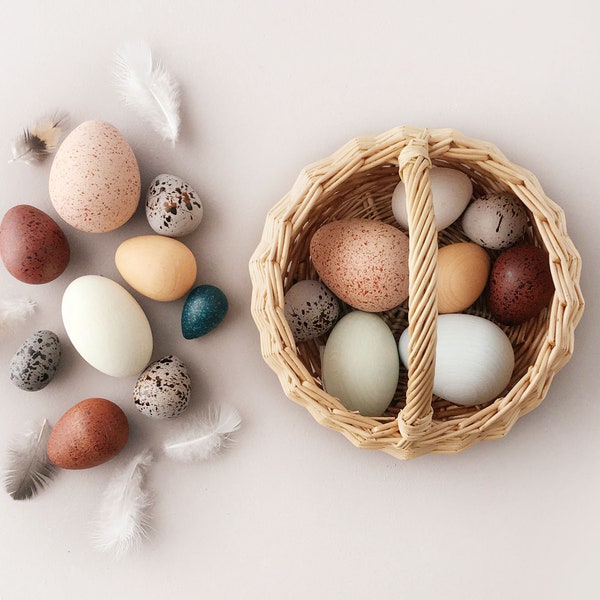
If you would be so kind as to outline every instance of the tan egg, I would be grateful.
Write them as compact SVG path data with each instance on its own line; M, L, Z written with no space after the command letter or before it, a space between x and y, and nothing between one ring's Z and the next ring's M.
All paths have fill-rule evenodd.
M197 273L197 265L194 255L186 245L175 239L159 235L147 235L131 238L120 244L115 254L115 264L122 277L130 286L143 295L156 301L169 301L178 299L188 292L194 285Z
M103 121L91 120L81 124L67 136L56 153L49 176L49 193L52 204L62 219L77 229L88 232L99 233L117 229L132 217L138 205L141 187L139 166L130 145L118 130L111 124Z
M448 245L440 249L438 255L438 310L439 314L461 312L473 304L479 297L485 288L489 275L491 262L489 256L485 250L477 244L468 242L461 242Z

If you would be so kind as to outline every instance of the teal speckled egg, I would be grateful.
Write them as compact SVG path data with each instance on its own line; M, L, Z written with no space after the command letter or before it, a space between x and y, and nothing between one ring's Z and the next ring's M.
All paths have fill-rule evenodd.
M191 290L186 299L182 312L181 322L182 332L185 339L194 339L202 336L208 333L218 326L220 322L224 319L228 309L228 302L224 293L217 287L210 285L201 285Z

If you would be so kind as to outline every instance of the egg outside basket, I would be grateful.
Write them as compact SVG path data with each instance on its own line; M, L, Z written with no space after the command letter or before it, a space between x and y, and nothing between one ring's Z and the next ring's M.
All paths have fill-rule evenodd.
M290 191L268 213L261 241L250 259L250 274L253 286L251 309L260 334L262 356L278 376L286 396L305 407L320 424L342 433L357 447L381 450L403 460L428 453L455 453L479 441L502 438L520 417L537 407L544 398L554 376L572 355L575 328L583 312L584 303L579 285L581 259L568 235L563 211L547 197L532 173L510 162L494 145L467 137L452 129L424 130L408 127L399 127L374 137L355 138L329 157L304 168ZM527 239L548 251L555 291L551 304L537 317L519 326L503 327L515 350L515 368L507 391L494 401L481 406L464 407L451 404L433 395L437 306L437 247L467 239L457 223L438 234L435 226L428 172L432 164L461 170L471 178L475 193L510 191L525 204L530 221ZM395 225L390 196L401 177L406 186L409 229L409 299L400 307L381 314L397 337L408 326L411 339L408 370L402 371L393 403L382 417L368 417L346 410L338 399L325 392L321 386L320 352L324 339L296 344L284 315L284 294L298 279L318 278L308 254L312 233L329 221L356 217L380 220ZM485 300L480 300L469 312L491 319Z

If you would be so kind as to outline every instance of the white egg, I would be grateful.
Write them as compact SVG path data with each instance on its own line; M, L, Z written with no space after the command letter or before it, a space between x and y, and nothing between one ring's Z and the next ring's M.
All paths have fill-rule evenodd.
M141 307L129 292L113 280L97 275L86 275L73 280L65 290L62 301L62 318L65 329L74 347L88 363L103 373L116 377L130 376L139 374L149 362L153 347L152 332L147 318Z
M322 372L324 388L330 394L338 398L348 410L357 411L366 416L380 416L392 402L399 378L399 358L396 344L392 331L381 317L376 314L359 311L353 311L342 317L330 332L323 354L322 363Z
M435 220L438 231L445 229L458 219L465 209L469 202L473 191L472 183L469 177L462 172L455 169L440 167L431 167L429 174L430 184L433 200ZM406 193L404 184L401 180L396 187L392 196L392 211L397 222L406 230L408 229L408 220L406 204Z
M465 406L473 406L493 400L504 392L510 381L514 367L514 352L510 341L504 332L494 323L484 318L467 314L445 314L438 316L435 373L433 387L434 394L452 403ZM408 369L408 347L410 339L408 328L402 334L399 341L400 358Z

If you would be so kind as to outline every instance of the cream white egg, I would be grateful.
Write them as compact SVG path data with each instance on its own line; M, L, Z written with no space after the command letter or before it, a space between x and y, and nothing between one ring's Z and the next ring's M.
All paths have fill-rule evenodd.
M130 376L139 374L149 362L153 347L152 332L147 318L142 308L129 292L116 282L108 278L96 275L84 275L71 282L64 292L62 302L62 318L65 329L74 347L89 364L105 374L116 377Z
M502 329L492 322L482 317L466 314L446 314L438 316L435 373L433 387L434 394L452 403L465 406L473 406L489 402L502 394L509 384L514 367L514 353L510 341ZM407 328L402 334L399 341L399 351L402 362L408 369L408 346L411 339Z
M366 416L380 416L392 402L399 378L399 359L396 343L391 329L378 314L360 311L353 311L341 318L330 332L322 357L322 372L324 387L328 393L338 398L348 410L357 411Z
M469 202L473 192L472 182L466 174L458 170L444 167L431 167L429 177L434 209L436 228L440 231L454 223L464 211ZM392 209L395 219L404 229L408 231L408 218L406 204L406 192L404 183L400 181L394 190L392 197Z

